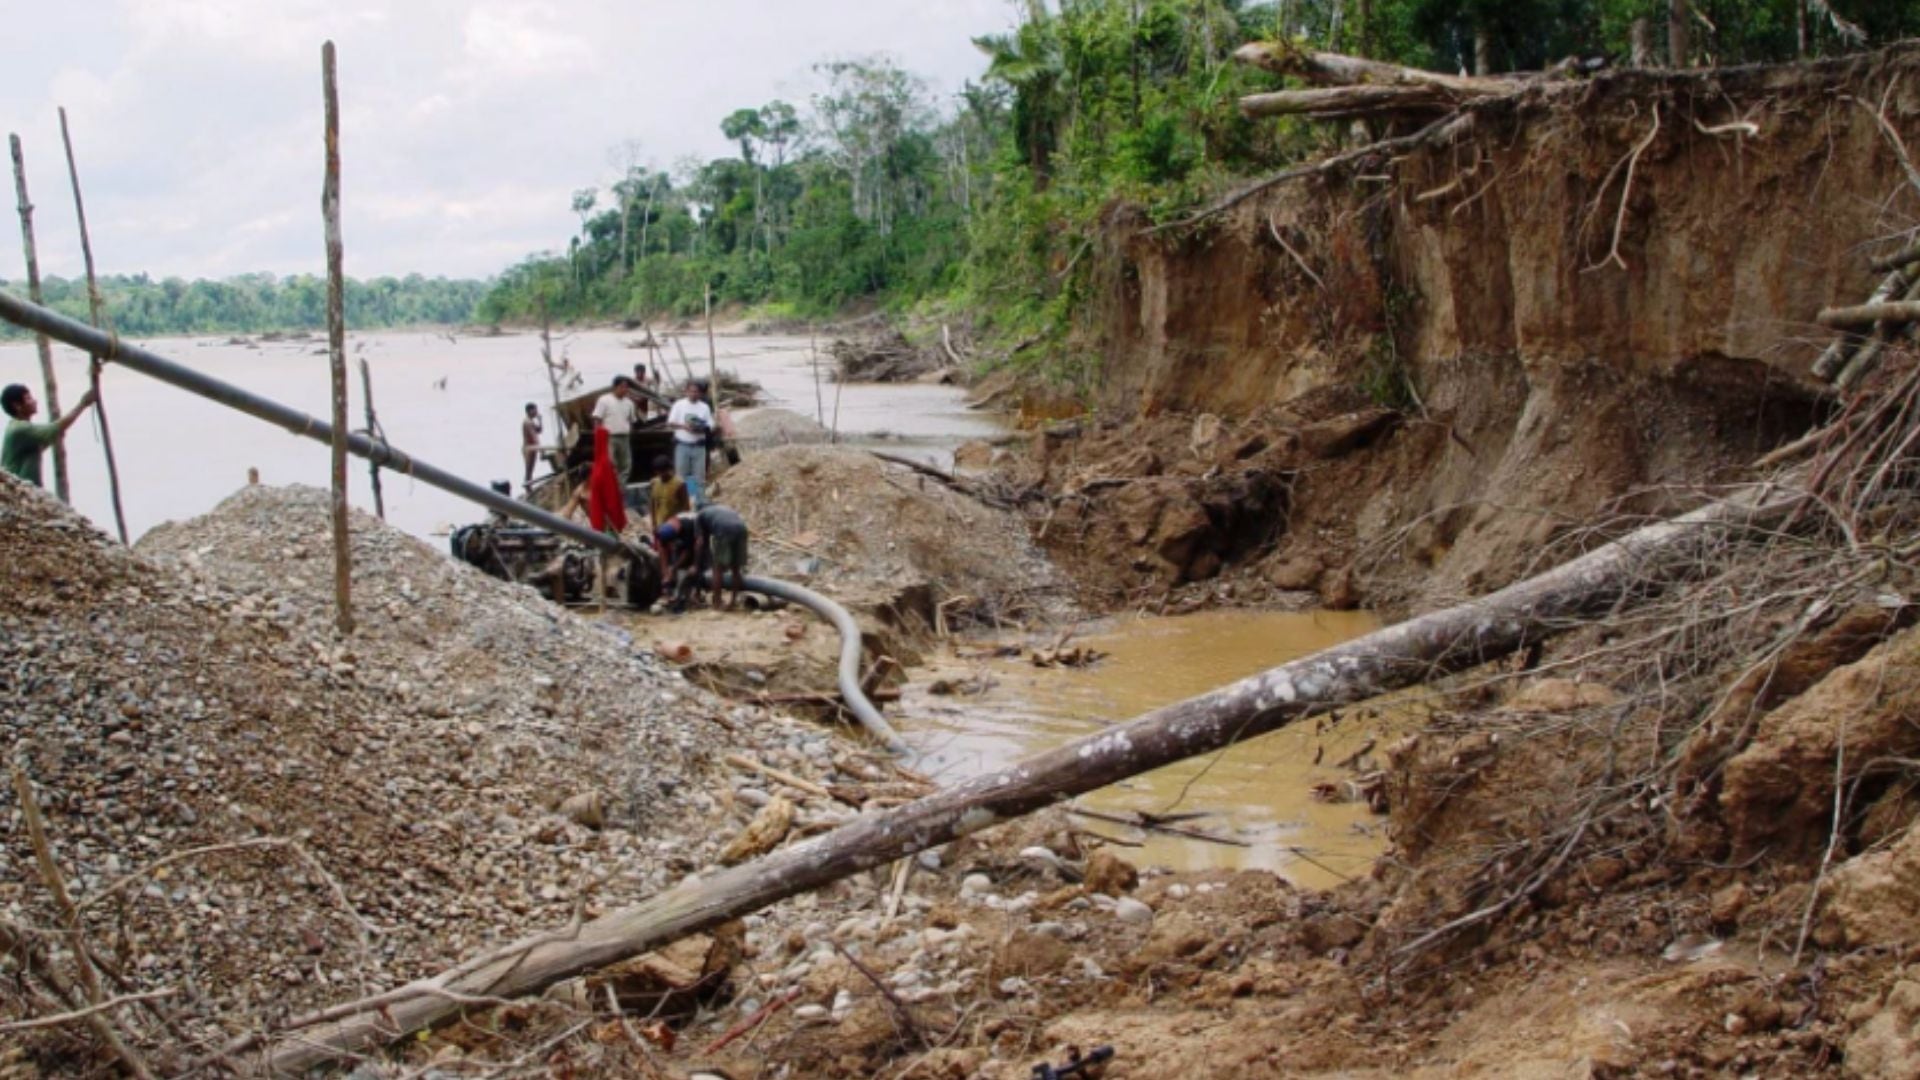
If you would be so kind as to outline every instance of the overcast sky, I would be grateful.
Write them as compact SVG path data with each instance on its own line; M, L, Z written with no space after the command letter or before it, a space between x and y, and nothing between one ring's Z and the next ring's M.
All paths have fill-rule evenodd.
M258 269L281 274L324 271L319 199L322 165L320 47L330 37L339 48L346 268L355 277L396 273L488 276L532 251L561 247L578 222L568 204L573 189L610 180L609 147L638 138L648 159L664 169L690 153L708 158L728 152L717 123L728 111L782 97L801 105L816 86L811 65L828 58L887 54L947 95L985 66L969 37L1006 29L1015 19L1008 0L70 0L12 5L0 42L0 127L23 137L45 273L75 276L81 268L54 109L66 105L73 128L97 262L103 272L219 277ZM21 277L16 247L0 242L0 279Z

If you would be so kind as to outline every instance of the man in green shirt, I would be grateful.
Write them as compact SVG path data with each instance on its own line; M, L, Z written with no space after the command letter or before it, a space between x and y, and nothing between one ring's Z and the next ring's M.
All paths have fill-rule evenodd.
M35 423L31 421L39 406L29 388L20 384L10 384L0 394L0 406L8 418L4 434L0 439L0 468L11 474L36 486L42 486L41 458L44 451L62 439L67 431L95 400L95 393L90 389L71 410L54 423Z

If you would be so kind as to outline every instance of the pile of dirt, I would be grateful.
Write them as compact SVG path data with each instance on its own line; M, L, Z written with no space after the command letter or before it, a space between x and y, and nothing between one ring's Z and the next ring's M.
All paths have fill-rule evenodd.
M246 488L205 518L154 530L134 552L118 546L42 492L0 477L0 558L7 566L8 609L0 615L0 729L36 790L52 846L94 948L132 991L164 991L194 1034L222 1039L301 1009L416 978L498 939L640 899L710 862L742 820L722 754L744 749L799 775L830 776L834 768L830 735L808 724L716 702L609 627L584 621L522 588L491 579L362 514L352 517L357 631L345 639L333 632L326 493L311 489ZM10 792L0 803L0 916L69 964L46 928L59 924L24 830L21 808ZM44 1031L33 1052L47 1062L84 1052L84 1027ZM0 995L9 1018L64 1009L36 994Z
M716 498L739 511L752 527L757 559L778 577L798 571L841 601L930 628L941 622L956 626L969 619L1010 619L1044 610L1057 599L1058 588L1050 564L1037 552L1019 515L987 505L934 479L855 448L790 446L748 456L716 485Z
M763 407L740 412L734 416L734 442L744 449L762 449L774 446L823 443L829 440L831 432L815 419L785 408Z
M1403 421L1398 413L1370 405L1359 395L1324 394L1247 419L1210 415L1169 415L1132 423L1113 416L1045 427L1036 434L1030 454L1005 461L1000 468L1021 489L1034 494L1036 538L1071 574L1088 602L1108 608L1154 604L1175 613L1211 603L1317 603L1336 608L1354 607L1358 597L1351 584L1352 531L1331 504L1316 514L1300 509L1301 493L1338 489L1355 481L1353 461L1393 436ZM1307 558L1284 554L1294 548L1312 553Z

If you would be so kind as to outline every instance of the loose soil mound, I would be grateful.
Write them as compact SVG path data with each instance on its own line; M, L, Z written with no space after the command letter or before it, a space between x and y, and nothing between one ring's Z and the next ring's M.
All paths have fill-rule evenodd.
M714 764L722 752L745 748L806 774L828 757L825 733L721 705L627 644L623 635L465 567L364 515L353 515L357 632L343 640L331 628L327 495L314 489L247 488L202 519L154 530L135 552L117 546L45 494L0 477L0 552L9 603L0 617L0 729L32 778L54 848L96 949L140 990L173 988L193 1030L217 1035L425 974L491 941L639 898L705 864L734 828L729 780ZM0 918L41 928L57 925L11 792L0 803ZM49 1029L36 1053L79 1053L73 1028ZM1 995L0 1014L56 1011L37 998ZM167 857L180 860L129 878Z
M1019 516L987 506L932 479L854 448L793 446L748 456L717 484L717 498L741 512L752 526L758 558L778 576L818 563L810 577L839 599L893 611L933 625L936 605L960 596L968 599L949 608L948 618L1013 616L1047 601L1055 590L1052 572L1031 542Z
M744 448L765 448L784 445L821 443L828 441L831 432L812 418L790 410L779 408L758 408L738 414L735 419L735 441Z

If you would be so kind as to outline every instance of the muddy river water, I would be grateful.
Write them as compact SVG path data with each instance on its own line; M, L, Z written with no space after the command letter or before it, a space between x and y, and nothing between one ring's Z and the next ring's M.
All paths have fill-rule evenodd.
M901 701L903 734L921 755L919 767L944 780L971 776L1365 633L1377 625L1366 613L1214 611L1175 617L1132 616L1095 624L1072 641L1109 654L1085 668L1037 668L1025 657L944 660L936 677L983 692L935 695L930 678L918 676ZM1384 846L1383 821L1358 802L1330 802L1313 794L1316 783L1340 786L1355 774L1335 764L1374 740L1381 746L1410 719L1401 708L1388 704L1356 712L1337 724L1304 723L1205 757L1167 767L1082 797L1074 805L1112 816L1195 814L1177 826L1233 843L1188 838L1087 817L1080 822L1089 830L1143 845L1128 856L1137 862L1186 870L1256 868L1274 870L1303 886L1324 887L1363 875Z
M920 754L920 767L945 779L970 776L1364 632L1374 624L1363 614L1221 612L1174 618L1110 619L1075 639L1111 654L1092 668L1040 670L1021 658L945 661L938 673L916 672L896 720ZM1382 845L1378 821L1359 804L1318 801L1312 786L1351 775L1331 765L1397 722L1380 716L1353 719L1325 732L1309 724L1083 797L1078 805L1104 813L1203 814L1181 824L1234 844L1179 838L1089 819L1086 828L1141 844L1136 861L1186 867L1264 867L1317 887L1361 874ZM389 438L410 453L478 481L519 477L518 425L522 403L552 400L533 336L465 337L423 332L354 334L349 354L370 361L380 416ZM268 483L327 484L326 448L129 371L109 369L106 385L130 531L137 537L158 523L202 514L244 483L251 467ZM943 386L816 385L808 340L794 337L721 336L720 364L762 384L774 404L835 422L849 440L944 463L959 442L1000 432L998 419L965 409L962 392ZM318 416L328 409L326 360L315 340L250 344L211 338L141 342L172 359ZM478 516L474 508L437 490L389 473L384 482L389 521L425 539ZM555 343L590 384L629 370L642 352L627 347L632 332L595 330L567 334ZM77 507L105 529L111 526L103 457L90 421L68 437ZM0 382L40 383L31 344L0 342ZM56 366L68 402L86 385L86 358L59 346ZM991 688L974 696L934 696L925 688L939 675L981 679ZM371 505L366 469L356 461L351 470L355 506ZM351 413L358 428L363 410L356 376ZM704 372L704 340L685 342Z

